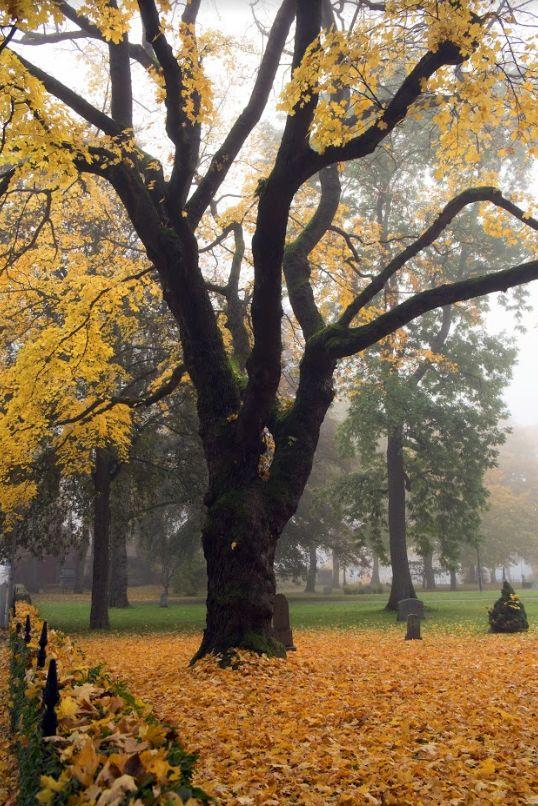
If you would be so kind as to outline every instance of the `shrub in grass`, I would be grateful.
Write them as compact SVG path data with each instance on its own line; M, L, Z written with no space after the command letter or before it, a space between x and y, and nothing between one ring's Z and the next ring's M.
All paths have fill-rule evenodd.
M504 581L501 596L495 603L493 607L488 611L490 628L492 632L505 633L512 633L526 631L529 626L524 606L508 581Z

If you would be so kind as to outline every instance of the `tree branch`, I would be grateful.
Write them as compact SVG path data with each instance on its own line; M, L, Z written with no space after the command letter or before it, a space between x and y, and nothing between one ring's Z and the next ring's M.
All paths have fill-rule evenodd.
M132 129L133 123L133 98L128 37L126 32L119 43L108 42L109 60L109 69L111 89L111 114L114 121L123 129ZM108 0L110 7L117 10L117 0Z
M96 39L102 42L106 41L99 28L95 25L86 17L63 0L58 0L58 5L64 16L79 27L80 31L85 33L88 38ZM151 68L158 69L158 64L146 50L142 45L137 45L129 43L128 47L130 57L135 60L148 71ZM29 33L32 38L41 36L39 34ZM54 34L47 35L45 37L52 37ZM34 44L30 41L23 44ZM57 40L49 39L51 42ZM41 43L35 42L36 45Z
M162 68L165 85L166 132L175 147L174 164L167 192L167 200L170 213L176 213L184 207L197 165L200 142L200 124L193 121L186 115L183 96L184 82L182 70L162 29L157 8L154 0L138 0L142 20L147 38L153 49ZM194 2L195 9L200 2Z
M18 59L27 71L44 85L45 89L65 104L86 121L108 135L115 136L121 133L121 127L107 115L95 107L79 95L41 69L25 59L20 54L16 53Z
M470 204L487 201L505 210L524 223L534 229L538 229L538 221L528 215L520 208L504 197L498 188L485 186L467 189L452 199L443 209L429 228L424 231L416 240L395 256L364 290L349 305L339 320L339 325L349 325L354 318L384 287L390 278L411 259L424 249L433 243L463 208Z
M284 0L274 20L249 101L233 125L222 145L215 154L206 173L186 206L191 225L195 228L227 174L229 169L247 138L260 119L268 99L280 61L281 56L295 12L296 0Z
M259 435L270 413L280 379L282 340L281 328L282 306L282 265L286 232L290 207L296 188L290 165L297 154L303 154L308 147L305 139L317 101L310 101L293 116L288 117L274 167L260 195L256 228L252 243L254 263L254 287L251 310L254 345L247 363L249 377L239 424L246 436ZM295 35L293 66L300 64L309 45L319 34L321 23L321 0L297 0L297 17Z
M335 164L320 171L321 194L318 206L312 217L297 238L285 248L283 268L292 309L301 327L305 338L308 338L325 325L316 303L310 281L311 268L308 257L327 231L332 222L339 204L341 191L338 170Z
M0 53L7 47L9 43L13 38L17 30L16 24L13 24L8 34L4 36L3 40L0 43Z
M444 41L435 52L428 51L419 61L406 77L384 111L379 120L365 131L342 146L330 146L322 154L310 149L301 167L301 183L325 166L341 161L348 161L362 157L373 152L378 145L408 113L409 109L422 93L422 82L428 79L443 66L462 64L469 57L462 55L458 47L450 41Z
M123 405L133 408L147 407L163 399L170 394L177 388L186 372L185 364L180 364L173 371L169 379L162 384L159 388L152 393L144 397L138 398L132 398L121 395L111 397L107 402L106 399L98 399L94 401L78 414L72 417L61 420L56 423L58 426L62 426L76 423L101 414L111 409L117 405Z
M452 316L452 306L448 305L443 307L441 325L438 331L431 340L430 344L430 348L433 353L439 353L447 339L450 331ZM432 364L428 359L424 358L411 376L411 380L414 386L418 385Z
M442 285L417 294L366 325L349 329L336 325L328 329L318 336L323 344L322 348L335 358L340 358L360 352L427 312L436 308L495 292L506 291L510 288L538 279L538 259L505 270L475 277L455 283Z
M0 176L0 197L5 194L8 190L11 181L15 173L15 168L11 168Z

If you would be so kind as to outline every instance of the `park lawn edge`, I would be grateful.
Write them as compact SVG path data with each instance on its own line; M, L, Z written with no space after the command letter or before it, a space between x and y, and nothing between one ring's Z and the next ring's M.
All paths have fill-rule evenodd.
M213 801L201 788L193 786L192 778L196 757L183 748L173 727L156 718L150 706L132 694L124 682L110 676L104 665L88 666L80 649L63 632L48 630L47 659L56 658L59 671L59 700L56 710L58 725L55 737L43 738L43 700L48 663L43 670L37 668L38 640L43 624L34 606L18 603L16 615L11 619L9 640L10 662L10 709L12 738L19 765L19 781L18 806L77 803L82 795L98 803L109 803L108 796L123 794L142 804L207 804ZM23 631L27 615L31 623L30 643L24 642Z

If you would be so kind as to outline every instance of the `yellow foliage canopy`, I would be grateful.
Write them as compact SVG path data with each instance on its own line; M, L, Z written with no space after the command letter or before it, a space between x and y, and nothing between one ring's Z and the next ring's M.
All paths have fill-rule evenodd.
M36 491L31 469L38 454L48 448L53 449L66 474L90 472L92 450L99 446L115 446L120 458L126 458L130 444L132 413L124 404L96 413L93 418L66 424L96 400L110 400L131 378L119 359L121 345L135 340L143 327L138 314L158 302L161 292L149 276L149 263L128 245L111 198L96 181L89 179L83 188L78 182L66 191L45 192L35 185L28 188L24 209L8 196L0 211L0 230L4 236L3 269L0 273L0 440L4 450L0 470L0 509L9 517L22 509Z

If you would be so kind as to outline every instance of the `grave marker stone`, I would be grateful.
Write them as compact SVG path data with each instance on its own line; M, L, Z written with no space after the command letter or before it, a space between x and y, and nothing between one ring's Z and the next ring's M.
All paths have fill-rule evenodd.
M290 622L289 611L289 605L286 597L282 594L277 594L274 599L273 618L272 629L274 638L284 645L287 650L295 650Z
M420 617L417 615L412 613L407 616L407 632L404 640L421 640L420 627Z

